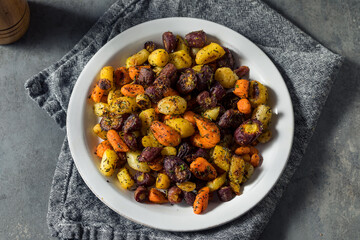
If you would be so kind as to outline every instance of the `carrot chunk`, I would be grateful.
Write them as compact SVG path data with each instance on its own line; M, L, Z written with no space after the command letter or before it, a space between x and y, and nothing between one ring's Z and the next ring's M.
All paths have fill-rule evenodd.
M111 145L116 152L127 152L131 150L129 148L121 138L118 133L114 130L109 130L107 133L107 137Z

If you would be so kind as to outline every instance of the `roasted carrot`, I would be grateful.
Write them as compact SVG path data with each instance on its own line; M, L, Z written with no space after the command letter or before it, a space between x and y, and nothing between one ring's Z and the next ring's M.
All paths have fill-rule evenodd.
M163 157L160 157L154 160L155 161L147 162L147 163L150 169L154 171L159 171L163 169Z
M92 98L94 102L98 103L100 102L103 95L105 91L106 90L101 89L98 85L96 85L92 92L91 97Z
M250 155L257 154L259 153L258 149L253 146L250 146L250 153L249 151Z
M98 81L91 95L91 97L93 100L93 101L97 103L101 101L102 98L106 91L110 89L112 85L111 86L111 81L107 79L103 78Z
M151 188L149 192L149 201L151 201L151 202L160 204L163 203L167 203L168 201L164 193L160 191L155 188Z
M241 79L236 81L235 88L233 92L236 95L241 98L248 98L249 85L249 81L245 79Z
M153 121L150 127L152 133L159 143L165 146L171 146L173 147L179 145L181 141L181 136L177 131L163 123L159 121Z
M245 147L240 147L235 150L235 154L240 155L246 154L250 153L250 147L244 146Z
M215 168L204 158L200 157L197 157L190 165L190 170L194 175L195 177L200 179L202 180L209 181L214 179L217 177L217 173Z
M209 198L209 194L210 190L209 187L205 187L201 188L196 196L193 206L193 210L195 214L199 214L204 211L205 211L208 205Z
M118 133L114 130L109 130L107 133L107 137L111 145L116 152L127 152L131 150L129 148L121 138Z
M194 117L196 114L194 112L190 111L186 111L184 114L183 118L187 120L192 123L195 128L196 124Z
M112 147L109 141L107 140L103 141L97 146L97 148L96 152L97 156L100 156L98 157L102 158L104 153L107 149L112 149Z
M138 78L141 68L150 68L150 66L148 65L144 66L135 66L129 67L129 75L130 79L135 80Z
M240 113L246 114L250 114L251 112L251 105L249 100L245 98L241 99L240 99L237 104L237 107Z
M192 144L196 147L208 149L212 148L216 146L216 144L214 144L208 141L207 138L201 137L200 134L196 134L192 136L191 139Z
M124 67L119 67L121 68L117 68L114 73L114 81L117 86L122 86L131 82L132 81L129 75L128 70Z
M166 88L166 90L164 92L164 97L173 96L179 96L179 93L175 90L174 89L169 87L170 88Z
M262 160L262 156L259 154L256 153L252 155L251 158L250 162L253 167L257 167L261 164Z
M216 124L207 119L204 118L197 115L195 115L194 118L201 137L207 139L207 140L210 144L215 145L220 141L220 131Z
M138 77L139 73L140 70L138 66L131 66L133 67L129 67L128 72L129 70L129 75L130 79L134 80L137 75Z
M140 94L142 94L144 93L144 89L142 85L136 84L125 84L121 89L121 93L125 96L131 97L135 97Z

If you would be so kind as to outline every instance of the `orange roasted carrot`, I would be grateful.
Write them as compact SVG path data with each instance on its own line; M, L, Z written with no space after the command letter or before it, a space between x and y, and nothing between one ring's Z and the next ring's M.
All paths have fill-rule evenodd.
M179 145L181 141L181 135L177 131L163 123L159 121L153 121L150 127L152 133L159 143L165 146L171 146L173 147Z
M240 155L246 154L250 153L250 147L244 146L245 147L240 147L235 150L235 154Z
M163 169L163 157L159 157L154 160L150 162L147 162L148 165L151 170L155 171L159 171Z
M104 153L107 149L112 149L112 147L109 141L107 140L103 141L97 146L96 152L97 156L100 156L98 157L102 158Z
M142 85L136 84L125 84L121 89L121 93L125 96L131 97L135 97L140 94L142 94L144 93L144 89Z
M252 155L251 158L250 162L253 167L257 167L261 164L262 160L262 156L260 154L256 153Z
M191 143L196 147L208 149L212 148L216 146L216 144L214 144L208 141L207 138L201 137L200 134L196 134L191 137Z
M170 88L166 88L166 90L165 90L163 95L165 96L163 97L174 96L179 96L179 93L175 90L174 89L169 87Z
M140 71L139 67L135 66L131 66L133 67L129 67L128 72L129 70L129 75L130 79L134 80L136 76L140 75L139 74L139 70Z
M136 80L138 78L141 68L150 68L150 66L148 65L144 65L146 66L135 66L129 67L129 76L132 80Z
M94 102L98 103L100 102L103 95L105 91L106 90L101 89L98 85L96 85L92 92L91 97L92 98Z
M109 90L112 86L111 81L107 79L103 78L98 81L91 95L91 97L96 103L100 102L103 96L107 90Z
M200 135L202 138L206 138L209 143L215 145L220 141L220 131L216 124L209 120L204 118L197 115L194 116L194 117L196 124L196 125L199 130Z
M116 152L127 152L131 150L129 148L121 138L118 133L114 130L109 130L107 133L107 137L111 145Z
M155 188L151 188L149 192L149 201L151 201L151 202L160 204L163 203L167 203L168 201L168 200L163 192L160 191Z
M236 95L241 98L248 98L249 85L249 81L245 79L241 79L236 81L235 88L233 92Z
M244 98L242 99L240 99L237 104L237 107L240 113L246 114L250 114L251 112L251 105L248 99Z
M259 150L253 146L250 146L250 153L249 151L250 155L257 154L259 153Z
M183 118L187 120L191 123L192 123L195 128L196 124L194 117L196 114L194 112L190 111L186 111L184 114Z
M121 68L117 68L114 73L114 81L117 86L122 86L131 82L132 81L129 75L128 70L124 67L119 67Z
M204 158L200 157L197 157L190 165L190 170L194 175L197 178L207 181L215 179L217 177L217 173L215 168Z
M209 187L204 187L200 189L196 196L193 206L193 210L195 214L199 214L204 211L205 211L208 205L209 198L209 194L210 190Z

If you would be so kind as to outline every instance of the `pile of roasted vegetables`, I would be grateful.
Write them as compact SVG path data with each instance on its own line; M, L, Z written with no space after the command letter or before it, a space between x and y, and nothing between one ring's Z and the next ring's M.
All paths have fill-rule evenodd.
M187 34L184 39L168 31L162 35L163 47L151 41L145 43L143 49L127 59L126 66L115 69L109 65L101 69L100 78L89 97L95 102L94 112L102 120L92 128L94 133L104 140L98 145L95 153L101 158L100 170L103 175L110 176L116 174L121 186L125 189L134 190L134 199L139 202L165 203L169 202L173 204L180 203L184 199L186 203L193 206L194 213L198 214L204 211L216 191L219 201L228 201L241 193L241 186L252 176L255 167L259 167L263 159L255 146L260 143L267 143L271 138L269 126L272 115L271 108L267 105L268 95L267 87L257 81L249 79L249 68L245 66L235 67L235 61L230 50L214 42L208 42L205 31L196 31Z

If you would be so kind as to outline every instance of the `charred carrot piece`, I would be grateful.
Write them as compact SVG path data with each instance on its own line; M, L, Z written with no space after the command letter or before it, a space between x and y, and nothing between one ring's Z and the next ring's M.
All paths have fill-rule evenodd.
M235 150L235 154L239 155L248 154L250 153L250 147L244 146L245 147L240 147Z
M129 75L130 79L135 80L139 77L139 75L141 68L150 68L150 66L148 65L144 65L146 66L135 66L129 67Z
M196 124L194 117L196 114L194 112L190 111L186 111L184 114L183 118L187 120L191 123L192 123L195 128Z
M241 79L236 81L235 88L233 92L236 95L241 98L248 98L249 85L249 81L245 79Z
M216 144L214 144L208 141L208 139L200 136L200 134L196 134L192 136L191 139L192 144L196 147L208 149L212 148L216 146Z
M101 100L103 96L106 91L107 90L111 88L111 84L110 80L106 79L100 79L97 83L91 95L91 99L92 98L94 102L99 103Z
M237 104L237 107L240 113L246 114L250 114L251 112L251 105L249 100L245 98L241 99L240 99Z
M154 188L151 188L149 192L149 200L154 203L160 204L163 203L167 203L168 201L168 200L163 192L160 191Z
M204 158L200 157L197 157L190 165L190 170L194 175L195 177L200 179L202 180L209 181L214 179L217 177L217 173L215 168Z
M201 188L196 196L193 206L193 210L195 214L199 214L206 210L206 209L208 205L209 198L209 194L210 190L209 187L205 187Z
M107 149L112 149L112 147L109 141L107 140L103 141L97 146L97 148L96 152L97 156L100 156L98 157L102 158L104 153Z
M121 89L121 93L125 96L131 97L135 97L140 94L142 94L144 93L144 89L142 85L136 84L125 84Z
M216 124L209 120L204 118L197 115L195 115L194 118L201 137L207 139L208 143L212 145L216 145L220 140L220 131Z
M129 75L129 74L128 70L124 67L119 67L121 68L117 68L114 73L114 81L117 86L122 86L131 82L132 81Z
M156 139L159 143L165 146L171 146L173 147L179 145L181 141L181 137L179 133L177 131L163 123L159 121L153 121L150 127L151 131Z
M131 150L129 148L121 138L118 133L114 130L110 130L107 132L107 136L108 140L113 148L116 152L127 152Z
M103 95L105 91L106 90L102 90L98 85L96 85L92 92L91 97L93 101L97 103L100 102Z

